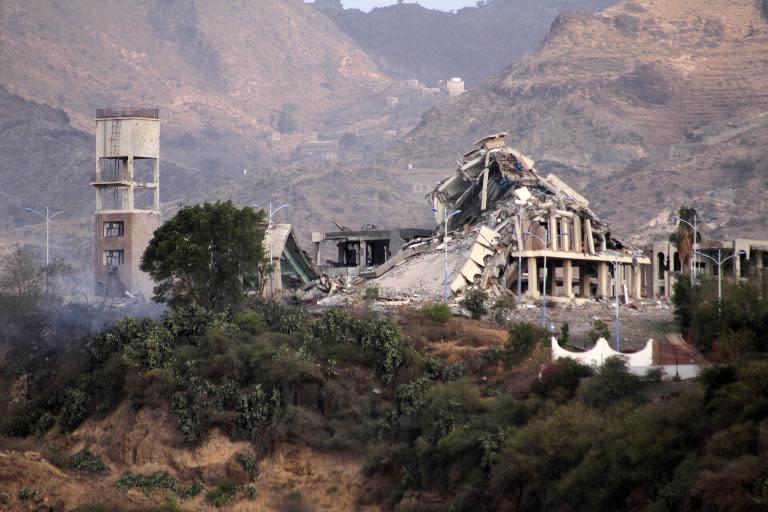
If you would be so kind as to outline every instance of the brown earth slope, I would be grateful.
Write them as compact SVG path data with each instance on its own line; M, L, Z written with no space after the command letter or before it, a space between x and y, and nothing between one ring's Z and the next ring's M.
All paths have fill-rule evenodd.
M294 104L298 129L311 132L324 112L341 109L391 82L353 41L339 31L327 18L299 0L270 0L229 2L166 0L145 0L134 2L79 0L56 2L48 0L14 1L0 3L0 81L11 93L59 108L70 114L74 127L91 133L95 108L115 106L160 106L164 123L164 154L177 162L195 167L209 159L208 173L217 159L226 163L254 161L263 151L283 103Z
M537 158L539 169L556 171L596 200L596 210L624 230L643 228L662 212L690 201L701 210L719 211L724 235L754 234L765 214L765 145L768 119L760 114L768 111L768 7L760 0L629 0L596 14L563 14L554 22L550 35L537 50L525 56L483 86L424 116L423 122L384 157L388 164L411 162L424 166L450 165L457 152L487 133L509 130L510 143Z

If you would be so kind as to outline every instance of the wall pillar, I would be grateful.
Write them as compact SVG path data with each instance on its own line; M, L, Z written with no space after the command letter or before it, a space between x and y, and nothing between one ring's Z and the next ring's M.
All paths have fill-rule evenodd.
M579 278L580 296L583 298L591 298L590 276L588 271L589 269L589 263L583 262L579 269L580 276Z
M564 292L564 296L568 298L573 298L574 296L572 282L573 284L573 270L572 261L568 259L563 262L563 272Z
M582 224L581 219L579 215L575 215L573 221L573 249L574 251L583 253L584 251L582 236Z
M558 224L556 216L555 217L554 213L549 215L549 236L550 246L551 250L556 251L558 250L558 231L557 226Z
M533 257L528 257L528 264L527 268L528 272L528 281L527 296L534 299L539 298L540 294L538 289L538 285L537 258Z
M564 216L561 219L560 224L562 237L561 238L561 250L566 251L571 251L570 219Z
M599 298L609 298L609 270L607 262L598 262L597 265L597 279L598 283L597 290L597 294Z
M642 294L643 269L641 265L636 265L630 268L632 268L633 281L632 279L632 291L631 293L634 299L638 300L642 299Z

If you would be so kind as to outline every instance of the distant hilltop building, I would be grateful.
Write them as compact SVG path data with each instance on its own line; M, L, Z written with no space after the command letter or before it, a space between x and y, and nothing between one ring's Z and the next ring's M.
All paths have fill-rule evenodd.
M160 226L159 145L160 122L158 109L134 109L122 110L98 109L96 115L96 169L95 180L90 184L96 189L95 240L95 267L96 293L101 296L118 298L133 295L151 296L153 286L150 277L139 270L140 260L155 230Z
M440 82L440 89L446 94L450 97L455 97L460 95L465 92L465 85L463 80L459 77L453 77L448 80Z
M339 152L340 148L338 140L307 140L302 143L299 148L299 155L305 160L336 161L339 159Z

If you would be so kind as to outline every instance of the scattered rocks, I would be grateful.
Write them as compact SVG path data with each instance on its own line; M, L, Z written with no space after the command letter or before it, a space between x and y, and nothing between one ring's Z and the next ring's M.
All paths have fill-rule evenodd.
M24 457L28 460L34 462L40 462L41 460L41 456L40 452L32 451L28 451L24 452Z

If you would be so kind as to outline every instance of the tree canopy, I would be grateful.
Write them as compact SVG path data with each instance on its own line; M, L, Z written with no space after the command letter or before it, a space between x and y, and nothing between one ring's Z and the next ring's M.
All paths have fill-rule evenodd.
M143 256L140 269L151 276L156 283L154 290L154 300L171 304L195 304L214 311L220 311L241 301L246 291L259 281L259 276L268 264L264 257L264 211L256 211L249 207L238 209L231 201L200 204L180 210L174 218L165 223L156 231Z

